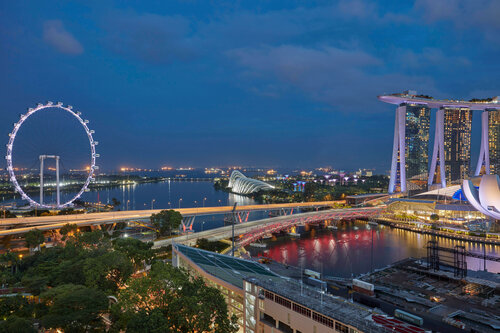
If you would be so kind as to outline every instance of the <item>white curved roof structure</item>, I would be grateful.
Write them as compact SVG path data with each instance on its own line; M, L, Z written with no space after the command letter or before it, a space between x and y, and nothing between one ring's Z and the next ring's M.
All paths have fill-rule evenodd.
M247 177L240 172L235 169L230 176L229 181L228 188L232 188L231 189L233 193L242 194L248 194L256 192L263 190L270 190L275 188L271 185L259 180L250 178Z
M462 190L465 196L472 206L485 215L500 220L500 179L498 175L483 175L479 186L479 190L474 186L471 180L464 180L462 186Z

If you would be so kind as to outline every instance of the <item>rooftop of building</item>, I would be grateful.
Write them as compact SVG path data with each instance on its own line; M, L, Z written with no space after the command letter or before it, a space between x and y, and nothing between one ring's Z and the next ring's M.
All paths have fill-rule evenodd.
M174 246L176 250L182 254L206 272L214 276L239 288L243 289L243 279L250 276L268 279L282 279L279 276L271 271L266 267L256 262L208 251L179 244L175 244Z
M482 332L490 332L495 331L495 327L500 327L499 317L500 313L500 298L497 293L500 287L500 275L491 272L467 270L467 277L456 277L452 267L442 264L450 261L443 257L439 271L429 270L426 262L420 259L410 258L400 261L383 269L377 270L373 273L364 275L360 279L374 284L377 298L402 306L414 308L413 312L432 313L440 317L457 318L455 315L461 310L460 316L470 327ZM468 318L474 315L478 318Z
M383 327L375 323L371 318L374 311L362 305L350 302L343 298L322 293L319 289L314 288L303 285L296 281L283 279L277 280L271 280L253 277L245 280L308 308L312 310L348 325L354 326L360 330L367 332L388 332Z
M482 99L472 99L468 101L463 100L447 99L439 100L441 99L435 99L429 96L418 94L414 91L410 91L402 93L387 94L378 96L378 99L387 103L399 105L403 103L425 105L431 108L451 107L452 108L468 108L472 110L500 109L500 106L498 97Z

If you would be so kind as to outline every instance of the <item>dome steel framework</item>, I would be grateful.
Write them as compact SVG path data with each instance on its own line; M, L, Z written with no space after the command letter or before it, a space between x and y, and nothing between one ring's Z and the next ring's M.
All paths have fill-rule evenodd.
M232 192L239 194L248 194L260 191L261 190L270 190L275 188L272 185L256 179L249 178L244 175L240 172L235 169L231 174L229 181L228 188L231 188Z

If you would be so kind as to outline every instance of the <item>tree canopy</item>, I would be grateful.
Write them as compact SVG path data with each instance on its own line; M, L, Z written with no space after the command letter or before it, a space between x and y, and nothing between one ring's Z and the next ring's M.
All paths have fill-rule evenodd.
M201 278L189 276L186 272L162 262L155 262L147 276L129 280L126 288L121 290L119 296L119 302L115 307L114 314L118 313L117 327L132 331L145 330L171 332L201 332L228 333L237 331L236 317L229 318L227 307L223 296L217 289L207 286Z
M0 279L7 288L20 288L21 292L39 296L40 304L22 296L0 298L0 317L7 319L0 322L0 332L33 332L34 322L40 323L43 329L60 329L66 332L81 332L125 329L130 332L191 332L195 331L232 333L236 331L235 320L228 317L227 305L222 295L217 289L206 286L204 281L155 258L157 250L152 250L152 244L129 238L111 240L100 231L78 233L65 242L50 248L43 248L31 255L22 257L10 252L0 256ZM151 270L140 274L132 275L136 269L145 267L144 263L152 263ZM117 297L117 303L110 308L108 296Z
M37 229L33 229L26 233L25 238L26 243L29 248L35 248L42 244L45 240L44 237L43 232Z
M158 213L152 214L150 218L152 224L157 229L157 233L161 236L170 235L172 231L178 229L182 221L182 215L178 212L174 210L163 210Z

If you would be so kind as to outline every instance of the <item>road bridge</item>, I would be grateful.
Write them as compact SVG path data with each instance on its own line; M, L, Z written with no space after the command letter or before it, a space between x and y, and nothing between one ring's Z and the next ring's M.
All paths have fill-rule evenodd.
M118 211L83 214L48 216L0 219L0 236L22 234L36 228L43 231L59 229L66 224L74 224L79 227L88 226L96 226L135 221L149 221L150 216L154 213L158 213L163 209L157 209L153 210ZM249 205L236 207L235 213L262 211L280 211L287 210L293 213L292 209L310 209L317 210L321 208L328 208L340 203L339 201L324 201L322 202L288 203L282 204ZM183 221L184 229L191 229L196 216L224 214L233 213L233 206L221 206L219 207L202 207L174 209L182 214L185 224Z
M245 246L259 239L264 235L268 233L277 232L301 224L306 224L331 219L338 219L336 220L346 219L369 218L380 214L385 210L382 208L352 208L348 209L336 209L310 212L270 218L238 224L234 224L234 235L239 238L235 247ZM194 245L198 239L205 238L211 241L227 239L232 237L232 226L226 226L195 233L189 233L185 235L169 239L154 241L154 248L170 245L172 241L187 245Z

